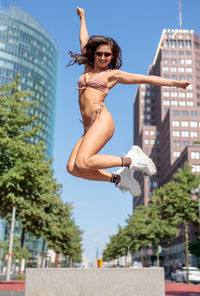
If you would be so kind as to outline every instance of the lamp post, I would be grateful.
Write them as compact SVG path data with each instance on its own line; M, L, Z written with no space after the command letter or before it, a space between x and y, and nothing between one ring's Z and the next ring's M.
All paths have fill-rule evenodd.
M197 196L199 203L199 237L200 235L200 183L199 186L196 188L191 190L191 192L196 199Z

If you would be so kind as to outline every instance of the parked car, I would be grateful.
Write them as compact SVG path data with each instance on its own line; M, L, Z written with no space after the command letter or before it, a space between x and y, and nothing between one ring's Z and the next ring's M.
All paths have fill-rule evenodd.
M171 279L177 282L187 282L187 274L186 267L184 267L180 270L181 269L176 269L175 271L171 273ZM199 269L196 267L188 267L189 275L189 281L193 283L200 283L200 269Z
M181 271L181 269L174 269L171 273L171 275L170 276L172 281L177 281L178 276Z

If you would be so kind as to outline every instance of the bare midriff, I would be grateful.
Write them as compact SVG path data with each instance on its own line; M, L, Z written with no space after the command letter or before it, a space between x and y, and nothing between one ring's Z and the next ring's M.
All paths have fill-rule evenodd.
M79 91L79 104L81 113L83 120L84 125L86 126L90 123L94 113L97 108L97 104L100 103L104 103L104 101L106 96L107 95L102 92L92 88L88 87L86 89L82 90Z

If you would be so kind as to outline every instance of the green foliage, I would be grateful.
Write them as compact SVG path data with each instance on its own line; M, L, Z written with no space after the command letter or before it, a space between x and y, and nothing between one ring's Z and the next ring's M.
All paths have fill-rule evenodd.
M191 190L197 187L200 183L200 176L191 172L191 168L187 162L186 162L183 169L178 169L178 171L173 177L173 181L170 182L159 188L154 190L151 196L151 202L149 207L141 206L136 208L133 215L127 219L127 225L123 228L119 227L119 230L117 234L110 237L110 242L106 244L104 252L103 251L104 259L108 261L127 254L127 249L130 248L131 253L137 251L143 247L151 245L153 246L157 246L162 242L166 240L169 241L176 237L179 232L179 228L181 224L187 225L189 222L198 223L198 201L191 200ZM187 241L186 243L186 249L187 247Z
M14 237L13 244L12 259L15 263L16 259L20 259L19 260L23 259L27 260L30 255L30 254L27 248L21 248L20 246L20 242L18 238L16 237ZM4 257L3 258L5 262L7 260L5 256L9 253L9 241L8 239L5 243L1 242L0 243L0 248L4 250L3 251Z
M60 198L61 186L53 176L52 161L45 156L45 147L43 143L32 144L31 141L36 134L40 127L35 125L36 116L30 116L30 108L34 107L36 103L31 99L31 93L20 90L19 82L19 76L14 79L10 86L6 86L0 87L0 98L1 102L0 109L0 200L1 207L0 210L1 216L10 219L13 206L16 206L16 218L20 221L22 228L37 237L43 236L55 250L71 256L75 262L80 262L81 254L81 232L72 218L71 205L63 203ZM21 247L24 245L22 241Z

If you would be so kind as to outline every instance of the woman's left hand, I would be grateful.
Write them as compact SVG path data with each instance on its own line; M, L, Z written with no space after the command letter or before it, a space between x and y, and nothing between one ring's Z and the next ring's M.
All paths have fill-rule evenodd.
M192 83L190 81L186 80L179 80L181 81L177 81L177 88L181 88L185 89Z

